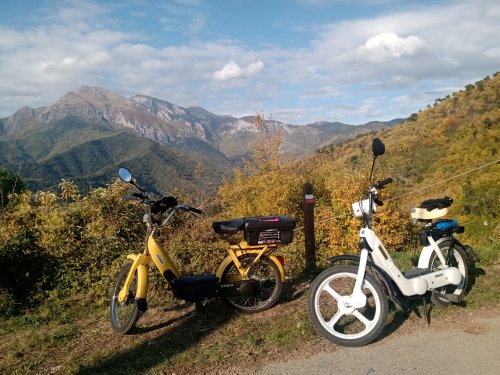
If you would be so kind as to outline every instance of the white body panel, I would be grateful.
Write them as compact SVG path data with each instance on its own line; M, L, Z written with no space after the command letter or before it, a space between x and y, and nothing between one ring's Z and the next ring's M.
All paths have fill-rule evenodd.
M449 268L430 273L419 277L420 278L425 279L428 285L428 289L432 289L439 288L443 286L452 284L453 285L457 285L462 281L462 276L458 268L453 267L449 267Z
M372 251L371 253L374 263L386 272L396 284L405 296L423 295L429 290L441 287L449 284L458 285L461 280L461 274L457 268L451 267L408 279L402 274L394 263L389 253L380 240L372 230L367 228L362 228L360 232L360 237L365 238ZM427 269L432 252L436 251L441 259L442 255L436 243L431 239L434 245L425 247L419 259L419 268Z

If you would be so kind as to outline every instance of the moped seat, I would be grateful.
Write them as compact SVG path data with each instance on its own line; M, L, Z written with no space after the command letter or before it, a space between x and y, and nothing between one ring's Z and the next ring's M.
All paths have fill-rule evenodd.
M448 210L447 208L441 208L443 209L436 208L429 211L429 210L425 208L418 207L416 208L412 208L411 211L411 218L423 221L430 221L437 218L441 217L447 214Z
M244 221L241 219L235 219L227 221L213 222L212 225L214 231L219 234L230 235L232 235L244 229Z
M441 217L447 214L448 210L446 209L453 203L453 199L449 197L445 196L446 197L436 199L432 199L426 200L420 204L420 206L416 208L412 208L411 213L411 217L418 220L425 221L431 221L436 218Z

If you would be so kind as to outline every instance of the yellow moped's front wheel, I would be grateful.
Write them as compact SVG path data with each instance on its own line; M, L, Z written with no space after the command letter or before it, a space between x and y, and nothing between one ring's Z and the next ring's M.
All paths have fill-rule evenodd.
M135 271L129 287L128 293L125 301L120 302L118 296L125 283L128 274L133 264L129 263L124 265L117 277L111 294L110 313L111 323L113 330L120 334L126 334L133 328L136 322L139 317L140 311L135 299L137 287L137 271Z
M262 256L258 261L254 263L257 254L247 254L237 257L244 269L249 268L247 278L243 278L240 274L234 262L231 262L222 273L221 281L226 282L249 279L258 285L256 294L251 296L244 296L224 297L227 302L237 310L244 313L254 313L266 310L275 305L279 298L282 290L283 285L279 268L268 256Z

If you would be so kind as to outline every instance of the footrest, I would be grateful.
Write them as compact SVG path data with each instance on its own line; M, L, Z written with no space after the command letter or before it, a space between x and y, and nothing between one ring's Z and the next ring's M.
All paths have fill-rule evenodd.
M448 293L446 293L444 297L447 300L453 303L457 303L461 301L461 300L460 296L454 294Z
M431 273L433 271L427 268L415 268L407 271L403 272L404 277L408 279L415 278L419 276L420 276Z
M220 280L219 279L215 274L206 274L202 275L186 276L182 276L178 279L180 283L186 285L207 284L212 283L216 283Z

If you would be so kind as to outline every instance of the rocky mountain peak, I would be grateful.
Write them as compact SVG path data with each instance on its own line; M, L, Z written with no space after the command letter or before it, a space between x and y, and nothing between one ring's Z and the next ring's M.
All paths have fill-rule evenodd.
M131 100L142 105L150 112L163 119L171 121L176 120L187 120L188 115L185 108L176 105L163 100L148 96L144 95L136 95L131 98Z
M24 128L28 128L36 119L37 114L39 110L26 106L24 106L7 119L4 124L4 133L14 132L20 130Z
M353 135L373 130L373 126L355 126L338 123L321 122L304 126L290 125L274 120L264 119L260 127L255 127L253 115L239 118L214 114L200 107L185 108L160 99L144 95L136 95L129 99L113 91L101 87L83 86L77 90L67 93L51 106L34 109L27 107L21 109L15 114L3 122L4 133L55 122L67 117L77 118L85 123L113 128L128 128L136 135L148 138L160 143L188 149L195 139L205 142L230 157L237 157L250 151L257 133L262 132L269 135L279 133L284 136L283 151L297 156L306 154L324 143L333 143L341 140L334 138L341 134L349 134ZM384 123L377 123L375 127L384 127Z

